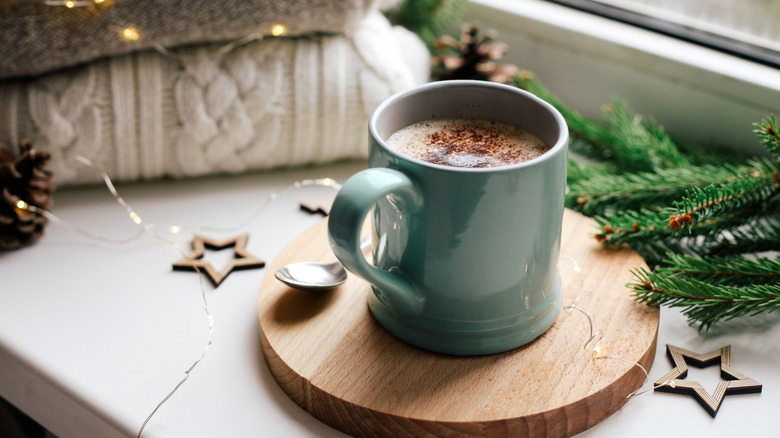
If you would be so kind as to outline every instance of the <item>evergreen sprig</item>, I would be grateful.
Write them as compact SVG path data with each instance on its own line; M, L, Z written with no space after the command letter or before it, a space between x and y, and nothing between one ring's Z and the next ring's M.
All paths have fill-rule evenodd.
M631 209L637 209L647 205L652 205L669 199L680 198L692 187L698 187L714 183L725 183L753 170L750 166L725 163L721 166L709 165L664 169L660 169L654 172L627 173L618 175L605 172L605 166L599 166L599 172L572 174L566 199L567 206L579 208L586 215L603 215L609 212ZM579 165L568 166L576 169Z
M716 284L686 277L648 271L644 269L639 269L632 271L638 281L628 285L634 289L634 295L637 300L653 306L664 305L683 308L682 313L692 321L700 323L699 330L706 330L713 324L721 320L726 320L745 315L754 315L767 311L771 312L780 307L780 284L753 284L743 287L738 287Z
M611 143L610 148L625 171L642 171L689 166L688 158L684 157L675 143L660 126L653 121L634 113L625 102L614 98L611 103L604 108L603 115L604 121L611 134L605 139Z
M392 24L402 26L417 34L428 47L433 52L435 42L450 28L457 28L465 14L467 0L405 0L392 9L384 13Z
M730 231L729 235L716 243L711 244L707 249L708 254L732 257L747 253L754 254L776 251L780 246L780 215L776 216L769 215L753 219L744 226ZM773 210L778 211L778 207Z
M727 218L735 220L742 218L746 220L753 215L759 214L769 205L769 201L780 193L780 183L777 179L777 168L768 160L755 160L750 171L731 181L720 184L711 184L705 187L692 187L680 201L674 201L677 212L670 217L670 223L678 223L678 228L682 227L691 230L697 225L709 220L718 219L722 222Z
M664 129L653 120L634 113L625 101L614 99L602 108L603 123L596 122L564 104L561 99L544 86L532 73L526 71L517 74L513 84L532 93L554 106L565 118L573 137L584 140L589 143L589 147L583 147L582 143L572 147L572 151L583 154L589 158L607 160L617 167L616 173L634 172L686 166L701 161L701 153L672 139Z
M757 258L753 259L741 258L729 258L717 256L698 257L673 253L668 253L664 264L654 271L659 274L680 275L696 279L708 283L735 286L747 286L753 284L771 284L780 285L780 259L774 258Z
M612 137L607 127L592 120L564 104L558 97L545 87L542 84L531 72L523 71L515 76L514 85L532 93L553 106L563 115L573 135L579 137L592 143L601 143L601 149L610 148L609 144L602 142L602 140Z
M680 307L691 322L705 330L718 321L780 308L780 264L777 253L780 249L780 135L775 117L770 116L754 125L754 131L772 158L737 159L735 153L703 152L677 142L654 120L636 114L621 100L613 100L605 108L599 123L568 107L529 73L523 73L515 78L514 84L531 92L555 106L567 121L572 137L566 205L594 218L598 228L595 237L606 246L629 245L645 258L652 270L640 269L633 271L637 282L630 284L637 300L653 305Z
M774 115L754 124L754 132L771 157L747 159L734 152L715 149L700 150L676 141L654 119L637 114L622 100L614 99L602 108L601 121L594 120L568 106L529 72L520 72L511 83L536 95L554 106L565 118L570 131L566 205L594 218L598 228L595 238L606 246L629 245L644 257L651 269L639 268L633 271L636 282L628 284L637 300L648 304L680 307L691 323L704 330L719 321L774 310L780 307L780 201L780 134ZM406 4L428 15L441 3L436 0L407 0Z
M780 162L780 132L778 132L778 127L776 119L774 115L770 115L765 119L758 123L754 124L754 132L758 137L760 142L772 155L776 162Z

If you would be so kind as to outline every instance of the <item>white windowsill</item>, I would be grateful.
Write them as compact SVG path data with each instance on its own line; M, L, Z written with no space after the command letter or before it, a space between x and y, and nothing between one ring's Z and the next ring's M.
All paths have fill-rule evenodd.
M624 98L635 111L654 118L681 140L701 145L716 144L738 148L754 153L763 153L752 132L752 124L772 113L780 116L780 70L752 62L639 28L540 0L471 0L466 20L479 23L482 29L492 29L499 32L499 40L509 44L509 51L503 61L531 71L565 102L589 116L598 118L602 106L614 97Z

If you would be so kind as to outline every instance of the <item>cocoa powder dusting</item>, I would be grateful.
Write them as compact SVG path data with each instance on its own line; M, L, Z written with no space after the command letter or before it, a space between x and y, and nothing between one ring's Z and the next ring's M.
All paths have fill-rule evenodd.
M494 121L457 119L433 120L414 124L399 131L388 140L388 144L399 152L435 164L457 167L479 168L501 166L519 163L538 157L549 149L537 136L516 126Z

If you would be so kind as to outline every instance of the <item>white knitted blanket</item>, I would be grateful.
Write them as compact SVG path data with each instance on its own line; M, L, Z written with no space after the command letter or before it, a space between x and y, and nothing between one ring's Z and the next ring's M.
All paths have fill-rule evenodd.
M390 94L428 80L429 54L420 40L406 29L392 27L378 11L359 23L349 36L326 36L291 38L266 38L218 55L216 49L220 45L197 46L178 52L187 58L146 51L97 61L78 68L32 79L0 82L0 141L15 145L19 139L29 138L37 148L53 155L52 169L59 185L95 182L99 177L74 159L79 154L102 166L115 180L128 180L243 172L247 170L325 162L367 155L367 120L374 107Z

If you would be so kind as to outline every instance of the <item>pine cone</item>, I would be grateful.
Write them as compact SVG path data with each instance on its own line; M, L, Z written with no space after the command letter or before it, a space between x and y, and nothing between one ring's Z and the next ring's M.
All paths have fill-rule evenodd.
M479 39L479 29L477 25L464 24L461 29L461 34L459 40L449 36L445 36L439 39L435 45L442 55L433 58L433 77L438 80L463 79L483 80L492 82L507 83L512 79L518 68L510 64L499 64L495 62L503 56L507 49L507 44L495 42L497 34L493 32L488 32Z
M0 249L14 249L27 244L41 235L48 221L45 217L29 210L29 205L45 210L50 210L53 203L52 193L54 189L53 175L43 167L50 161L50 154L36 151L29 140L22 140L20 144L20 154L16 157L5 144L0 143Z

